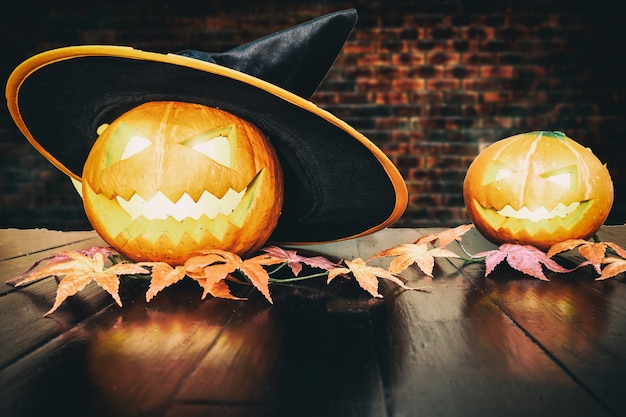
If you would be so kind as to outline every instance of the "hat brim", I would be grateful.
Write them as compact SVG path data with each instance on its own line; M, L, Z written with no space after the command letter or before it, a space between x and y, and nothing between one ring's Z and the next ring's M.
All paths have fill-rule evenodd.
M88 154L97 137L96 130L102 123L109 123L128 110L148 101L181 101L201 104L222 109L245 119L264 131L277 151L285 179L285 191L283 211L271 239L276 242L313 243L332 241L364 235L391 225L404 213L408 198L404 180L388 157L368 139L346 123L307 100L265 81L229 68L185 56L141 51L129 47L98 45L65 47L39 54L22 63L9 78L6 91L8 109L19 128L33 146L65 174L79 180Z

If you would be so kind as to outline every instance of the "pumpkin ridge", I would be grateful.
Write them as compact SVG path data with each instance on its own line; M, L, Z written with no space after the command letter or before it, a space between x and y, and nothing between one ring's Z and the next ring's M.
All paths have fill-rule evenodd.
M589 170L589 166L585 163L588 155L583 155L583 152L592 152L588 148L584 148L580 146L581 149L575 149L576 147L572 144L563 141L564 145L569 149L576 158L578 166L582 168L579 174L579 178L583 179L587 190L591 188L590 180L592 176Z
M250 253L258 249L270 236L277 224L281 212L284 188L283 175L277 155L268 138L255 126L231 114L215 108L183 102L148 102L126 112L101 131L85 163L82 188L86 213L95 230L112 246L133 260L175 263L184 262L187 256L204 248L217 248L239 254ZM219 142L211 142L214 133L221 138ZM107 165L102 163L103 158L109 158Z
M530 172L530 169L532 165L532 161L539 145L539 142L543 136L543 132L538 132L538 133L531 143L522 164L521 169L518 170L522 178L521 183L519 188L518 201L523 202L527 200L526 197L528 177L526 173ZM518 140L523 142L524 138L522 134Z

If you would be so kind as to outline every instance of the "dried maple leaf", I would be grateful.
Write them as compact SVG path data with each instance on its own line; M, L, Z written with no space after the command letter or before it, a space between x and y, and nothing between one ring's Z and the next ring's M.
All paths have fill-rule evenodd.
M139 265L133 264L120 263L104 269L104 256L102 251L94 251L92 258L76 251L66 251L60 258L55 257L53 262L36 271L29 274L27 278L14 284L18 287L38 279L50 276L63 276L58 286L54 306L44 315L49 315L57 309L64 300L81 290L93 280L112 296L118 305L122 305L119 295L119 276L131 274L145 274L150 272Z
M274 246L271 246L261 249L273 258L287 263L287 264L296 278L303 269L302 263L311 267L320 269L329 270L337 266L338 265L322 256L309 257L305 257L297 254L296 250L289 250Z
M224 287L219 283L228 278L232 272L234 272L242 261L240 257L229 252L216 249L212 251L206 251L201 255L192 257L185 262L184 269L187 275L195 280L203 287L204 291L202 298L203 300L208 293L215 297L230 298L237 298L228 291L224 292Z
M548 257L545 253L531 245L503 244L498 249L481 252L471 256L474 258L485 258L486 271L484 276L488 276L494 269L499 264L504 260L513 268L527 275L546 281L548 280L543 271L543 266L554 272L559 272L561 273L570 272L574 269L566 269Z
M181 280L186 276L186 272L184 268L179 266L173 267L166 263L162 262L156 262L152 263L148 262L144 262L139 265L151 267L151 275L150 286L146 294L146 301L148 302L159 292L165 288Z
M39 279L45 278L47 276L38 276L38 278L33 278L29 273L37 267L41 262L48 261L46 265L48 267L58 263L63 263L72 260L66 252L59 252L57 254L42 258L35 262L24 272L6 281L6 284L17 286L18 281L20 286L23 286ZM77 251L77 252L89 257L93 258L96 253L101 253L104 258L114 254L118 254L118 252L109 247L101 247L95 246L86 249ZM22 279L27 276L31 277L27 280Z
M603 274L601 265L604 263L606 253L608 249L612 249L617 254L623 258L626 258L626 250L614 243L610 242L592 242L580 239L571 239L566 241L558 243L552 246L547 253L547 257L552 257L562 252L578 248L579 252L588 262L581 263L579 266L590 264L592 265L598 274Z
M439 240L439 247L445 247L450 243L454 241L461 241L464 234L475 226L472 224L465 224L453 228L447 229L439 233L431 234L422 236L413 243L418 244L425 244L432 243Z
M426 243L414 244L402 244L398 246L381 251L369 258L370 259L392 256L396 258L390 262L389 271L392 273L399 273L413 264L416 263L421 270L427 275L432 277L432 273L435 261L435 257L445 257L460 258L457 254L448 250L440 248L429 248Z
M265 296L270 303L273 302L269 292L269 276L267 271L262 267L277 264L283 262L267 255L259 255L245 260L244 260L238 269L246 275L257 289Z
M626 260L622 258L612 257L608 257L603 260L603 263L607 264L602 271L600 277L597 278L597 280L604 280L615 276L621 273L626 272Z
M212 249L214 250L203 251L201 255L195 256L191 258L185 263L184 267L186 274L192 278L197 280L204 289L203 300L208 293L215 297L238 298L233 296L224 282L231 274L237 270L243 273L258 290L272 303L272 299L269 290L269 275L263 267L284 262L284 259L277 259L267 255L261 255L244 260L236 254L224 250Z
M329 283L338 276L344 276L349 278L349 274L353 275L360 287L367 291L374 297L381 298L382 296L378 291L378 278L390 280L402 288L407 289L411 289L404 284L401 280L389 271L383 268L378 267L368 266L362 258L357 258L351 261L343 261L348 268L340 267L333 268L329 272L327 282Z

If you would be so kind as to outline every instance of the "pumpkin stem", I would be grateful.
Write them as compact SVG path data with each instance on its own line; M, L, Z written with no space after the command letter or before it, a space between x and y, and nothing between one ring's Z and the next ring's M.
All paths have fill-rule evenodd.
M557 139L562 139L560 140L567 138L566 134L560 131L541 131L537 133L545 136L550 137Z

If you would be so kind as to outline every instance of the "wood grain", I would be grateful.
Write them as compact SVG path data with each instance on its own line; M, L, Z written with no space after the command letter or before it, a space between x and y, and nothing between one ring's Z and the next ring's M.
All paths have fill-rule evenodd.
M582 268L570 274L549 274L550 282L538 281L504 266L485 279L483 265L438 258L432 279L413 266L401 273L411 287L431 287L431 291L400 291L392 284L380 286L385 298L372 298L348 279L326 284L324 278L297 286L272 285L273 305L255 291L240 289L248 300L200 299L202 290L195 282L184 280L145 302L146 283L132 281L123 285L123 307L119 308L105 292L93 285L66 301L52 316L43 318L53 301L57 283L50 278L19 289L5 285L0 296L0 416L66 415L87 416L383 416L526 416L531 415L626 416L626 402L622 394L626 381L626 298L623 276L598 283L591 269ZM104 243L92 232L65 233L41 230L26 231L0 230L2 279L6 281L39 259L67 248L80 249ZM362 238L296 249L339 259L367 258L379 251L442 229L387 229ZM495 247L472 229L460 242L471 254ZM626 246L626 227L603 227L600 238ZM390 259L379 258L371 263L386 267Z

